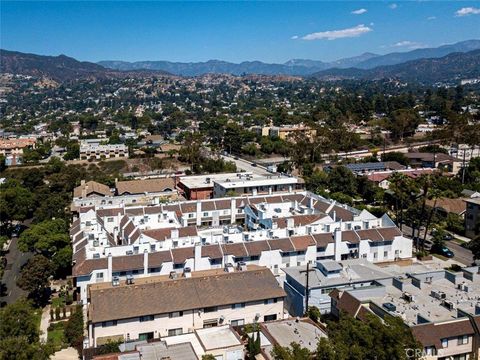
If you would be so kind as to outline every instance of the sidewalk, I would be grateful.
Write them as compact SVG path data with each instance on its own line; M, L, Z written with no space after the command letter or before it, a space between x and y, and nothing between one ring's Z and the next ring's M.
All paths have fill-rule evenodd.
M47 305L43 310L41 318L40 327L40 342L45 343L47 342L48 335L48 331L50 316L50 305Z

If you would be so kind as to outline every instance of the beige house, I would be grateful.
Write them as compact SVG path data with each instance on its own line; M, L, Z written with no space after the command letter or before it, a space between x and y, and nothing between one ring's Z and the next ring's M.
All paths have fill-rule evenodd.
M109 339L144 340L190 333L197 329L207 328L222 325L238 326L244 324L282 319L284 315L283 305L286 294L268 268L253 266L244 266L234 270L225 270L221 269L193 272L186 269L180 278L174 272L169 276L162 276L137 279L120 284L120 281L113 279L112 283L101 283L89 286L88 317L89 346L96 346L106 343Z

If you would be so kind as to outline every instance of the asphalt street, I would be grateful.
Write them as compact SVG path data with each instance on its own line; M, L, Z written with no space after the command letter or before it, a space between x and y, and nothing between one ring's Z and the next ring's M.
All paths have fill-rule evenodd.
M18 238L13 238L9 248L9 252L6 254L7 264L2 280L2 291L0 299L0 303L5 303L9 304L14 302L22 296L26 295L26 292L16 286L16 282L22 267L33 254L31 253L23 253L18 248Z

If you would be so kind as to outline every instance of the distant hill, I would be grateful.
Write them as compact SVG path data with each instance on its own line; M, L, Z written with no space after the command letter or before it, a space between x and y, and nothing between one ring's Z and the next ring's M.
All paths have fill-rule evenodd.
M145 75L141 72L137 73L124 73L114 70L106 68L98 64L90 62L82 62L70 57L64 55L54 56L47 56L4 50L0 49L0 73L6 73L19 74L40 77L46 77L54 80L60 82L77 79L98 78L108 78L137 75L138 76ZM165 74L165 72L158 71L157 73Z
M397 52L375 57L350 65L350 67L355 67L363 69L371 69L380 66L393 65L402 63L413 60L425 58L438 58L443 57L451 53L460 52L467 52L480 49L480 40L468 40L449 45L445 45L434 48L423 48L405 52Z
M369 69L380 66L397 64L412 60L424 58L439 58L454 52L465 52L480 49L480 40L469 40L450 45L446 45L435 48L418 49L406 52L398 52L385 55L380 55L367 52L361 55L329 62L305 59L292 59L282 64L268 63L257 61L234 63L217 60L211 60L204 62L193 62L145 61L130 62L120 61L102 61L97 63L107 68L125 71L144 69L153 70L163 70L175 75L194 76L210 73L223 73L236 75L249 74L283 75L307 76L320 71L335 68L343 69L353 67L364 69Z
M349 68L347 69L331 69L318 72L313 75L313 77L324 80L355 79L362 79L371 80L389 78L394 78L405 81L415 81L423 83L431 83L451 81L468 78L475 78L480 77L480 49L464 53L453 53L440 58L418 59L395 65L381 66L370 69Z

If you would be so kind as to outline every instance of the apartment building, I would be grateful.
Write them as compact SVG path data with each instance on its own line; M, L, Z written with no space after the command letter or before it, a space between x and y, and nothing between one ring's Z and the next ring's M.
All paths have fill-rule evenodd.
M402 235L388 216L378 218L366 211L359 211L307 192L303 193L196 201L187 201L149 206L121 206L81 207L70 231L74 259L73 275L80 299L86 304L88 285L103 282L111 282L115 277L123 281L128 277L138 278L169 274L172 270L180 273L187 268L196 271L222 268L229 264L243 263L268 267L274 275L281 277L285 274L281 270L291 266L302 266L323 259L341 260L355 258L373 262L383 262L412 257L412 242Z
M0 141L0 155L5 156L5 162L6 166L13 166L22 164L23 151L27 148L35 148L36 144L36 139L32 138L17 138L5 139L1 138Z
M472 238L480 234L480 198L471 198L469 199L465 199L466 204L465 221L465 232L466 236Z
M181 177L178 182L178 186L187 200L201 200L213 198L222 198L226 196L252 196L273 194L280 193L291 193L298 190L304 190L304 183L300 178L277 175L256 175L251 172L244 172L240 173L231 173Z
M277 137L283 140L288 140L296 134L303 134L310 138L314 138L316 135L316 130L304 125L300 124L301 125L286 125L278 127L273 126L269 128L268 133L270 137Z
M83 160L93 159L97 160L111 158L128 158L128 147L123 144L102 144L102 139L85 139L80 142L80 159Z
M424 355L429 359L478 359L478 355L480 343L480 306L478 299L480 292L480 281L479 266L464 268L457 272L446 270L407 273L403 275L377 281L368 288L340 289L335 290L330 293L333 314L338 315L340 311L344 311L360 319L364 319L366 314L371 314L384 318L388 316L399 316L411 329L413 334L423 347Z
M178 192L175 187L176 179L168 177L166 178L140 180L116 181L115 187L110 188L106 185L93 181L86 182L82 180L80 185L74 188L71 210L78 213L79 208L97 206L97 207L110 206L149 205L159 204L162 201L167 201L178 200L179 196Z
M88 346L96 346L109 340L146 340L191 333L195 330L229 324L235 326L250 323L276 320L284 317L283 305L285 294L273 275L267 268L255 266L242 266L235 269L230 268L196 272L184 271L180 277L175 272L168 276L158 276L131 281L96 284L89 287L88 316Z
M235 177L229 178L222 180L218 180L214 181L213 192L213 198L219 198L231 195L237 196L242 195L250 195L254 196L261 195L269 195L277 193L290 193L299 190L304 190L304 184L303 180L299 178L280 175L261 176L247 175L240 173Z

